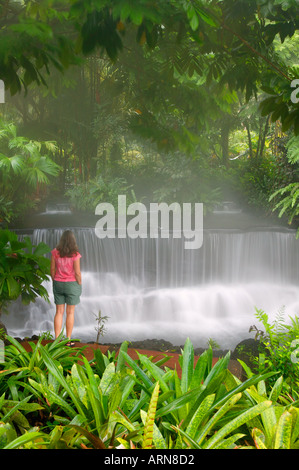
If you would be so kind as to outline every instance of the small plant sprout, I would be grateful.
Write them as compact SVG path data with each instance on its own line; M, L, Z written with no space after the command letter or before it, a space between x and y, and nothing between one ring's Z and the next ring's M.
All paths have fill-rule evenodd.
M99 341L100 336L104 336L105 332L106 332L105 323L108 319L110 317L106 316L103 316L101 310L99 310L98 314L94 314L94 315L96 319L96 325L95 329L97 332L96 343L100 342Z

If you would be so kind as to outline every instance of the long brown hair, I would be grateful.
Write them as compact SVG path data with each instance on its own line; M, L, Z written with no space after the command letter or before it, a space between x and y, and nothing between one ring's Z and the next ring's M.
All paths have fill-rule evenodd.
M59 251L60 257L71 257L79 251L75 237L72 231L70 230L66 230L62 235L58 244L55 248Z

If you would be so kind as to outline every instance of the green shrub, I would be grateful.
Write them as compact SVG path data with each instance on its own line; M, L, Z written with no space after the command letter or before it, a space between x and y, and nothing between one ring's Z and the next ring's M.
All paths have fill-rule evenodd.
M51 250L48 246L42 242L35 246L33 246L29 237L25 237L24 241L19 241L15 233L8 230L0 230L0 311L7 307L8 303L21 297L23 303L27 304L34 301L39 295L48 301L48 293L43 284L44 281L49 279L50 269L50 260L43 256Z
M8 337L12 347L7 347L4 364L0 366L0 448L49 448L53 449L90 448L106 449L110 448L201 449L260 448L263 442L266 448L298 448L299 422L298 402L281 395L284 379L272 371L262 374L254 374L244 365L249 376L243 383L229 371L230 353L214 363L212 349L207 349L199 358L195 358L192 344L188 338L180 355L180 371L168 369L165 364L168 359L167 355L160 360L138 353L138 360L133 360L128 353L128 343L124 342L117 354L106 356L97 348L91 362L84 357L84 348L78 348L70 355L65 341L56 340L43 346L41 337L37 343L31 343L32 349L29 353L14 339ZM268 380L275 375L276 381L270 391L266 392Z
M258 330L258 334L261 348L261 352L260 357L255 359L258 363L260 371L270 370L278 372L284 377L284 389L295 388L299 381L299 371L297 354L299 351L299 320L297 316L290 318L290 324L285 322L283 312L279 312L271 325L268 315L262 309L256 309L256 316L263 326L265 331Z

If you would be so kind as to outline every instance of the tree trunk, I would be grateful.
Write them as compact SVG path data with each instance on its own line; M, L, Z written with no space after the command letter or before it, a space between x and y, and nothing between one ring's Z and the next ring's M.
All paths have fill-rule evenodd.
M259 161L262 157L265 145L266 138L269 126L269 117L267 117L264 127L263 128L263 123L261 120L260 125L259 136L257 149L256 156L256 160Z
M250 127L248 122L246 122L244 123L247 133L248 138L249 154L251 160L253 157L252 141L251 138Z
M229 165L229 135L230 127L228 122L226 122L222 124L221 129L221 138L222 158L223 162L227 168Z

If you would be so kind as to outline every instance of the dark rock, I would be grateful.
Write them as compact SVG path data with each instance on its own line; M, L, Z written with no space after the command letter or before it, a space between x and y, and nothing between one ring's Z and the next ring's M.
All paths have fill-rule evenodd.
M194 354L197 356L199 356L204 353L204 352L206 348L203 348L199 347L194 349Z
M171 353L176 353L181 354L184 349L184 345L180 345L178 346L174 345L168 341L163 339L144 339L146 340L141 340L129 342L128 347L134 349L148 350ZM109 343L105 343L102 345L109 346L109 351L118 351L122 343L113 344ZM230 351L226 350L222 350L213 350L213 357L223 357ZM198 347L194 349L194 355L199 356L208 348Z
M258 341L254 339L250 338L251 339L246 339L237 344L236 348L232 354L231 359L236 360L241 359L252 371L252 372L256 373L258 369L258 365L257 361L260 353L262 349L262 344Z
M229 352L229 350L220 350L222 349L216 350L218 349L214 350L213 348L213 357L217 358L221 358L226 356Z
M129 348L138 349L150 350L162 352L181 352L181 348L177 346L172 345L170 342L163 339L144 339L146 340L141 340L129 342L128 346ZM112 344L108 343L104 343L105 346L109 345L109 350L112 351L118 350L122 343Z
M158 340L156 339L145 339L147 340L139 341L134 341L129 344L129 347L140 349L154 350L163 351L170 351L174 352L174 347L170 342L163 339Z
M250 339L246 339L237 344L237 345L232 355L234 359L238 358L243 360L242 357L246 357L251 356L258 357L260 350L260 342L251 338Z

